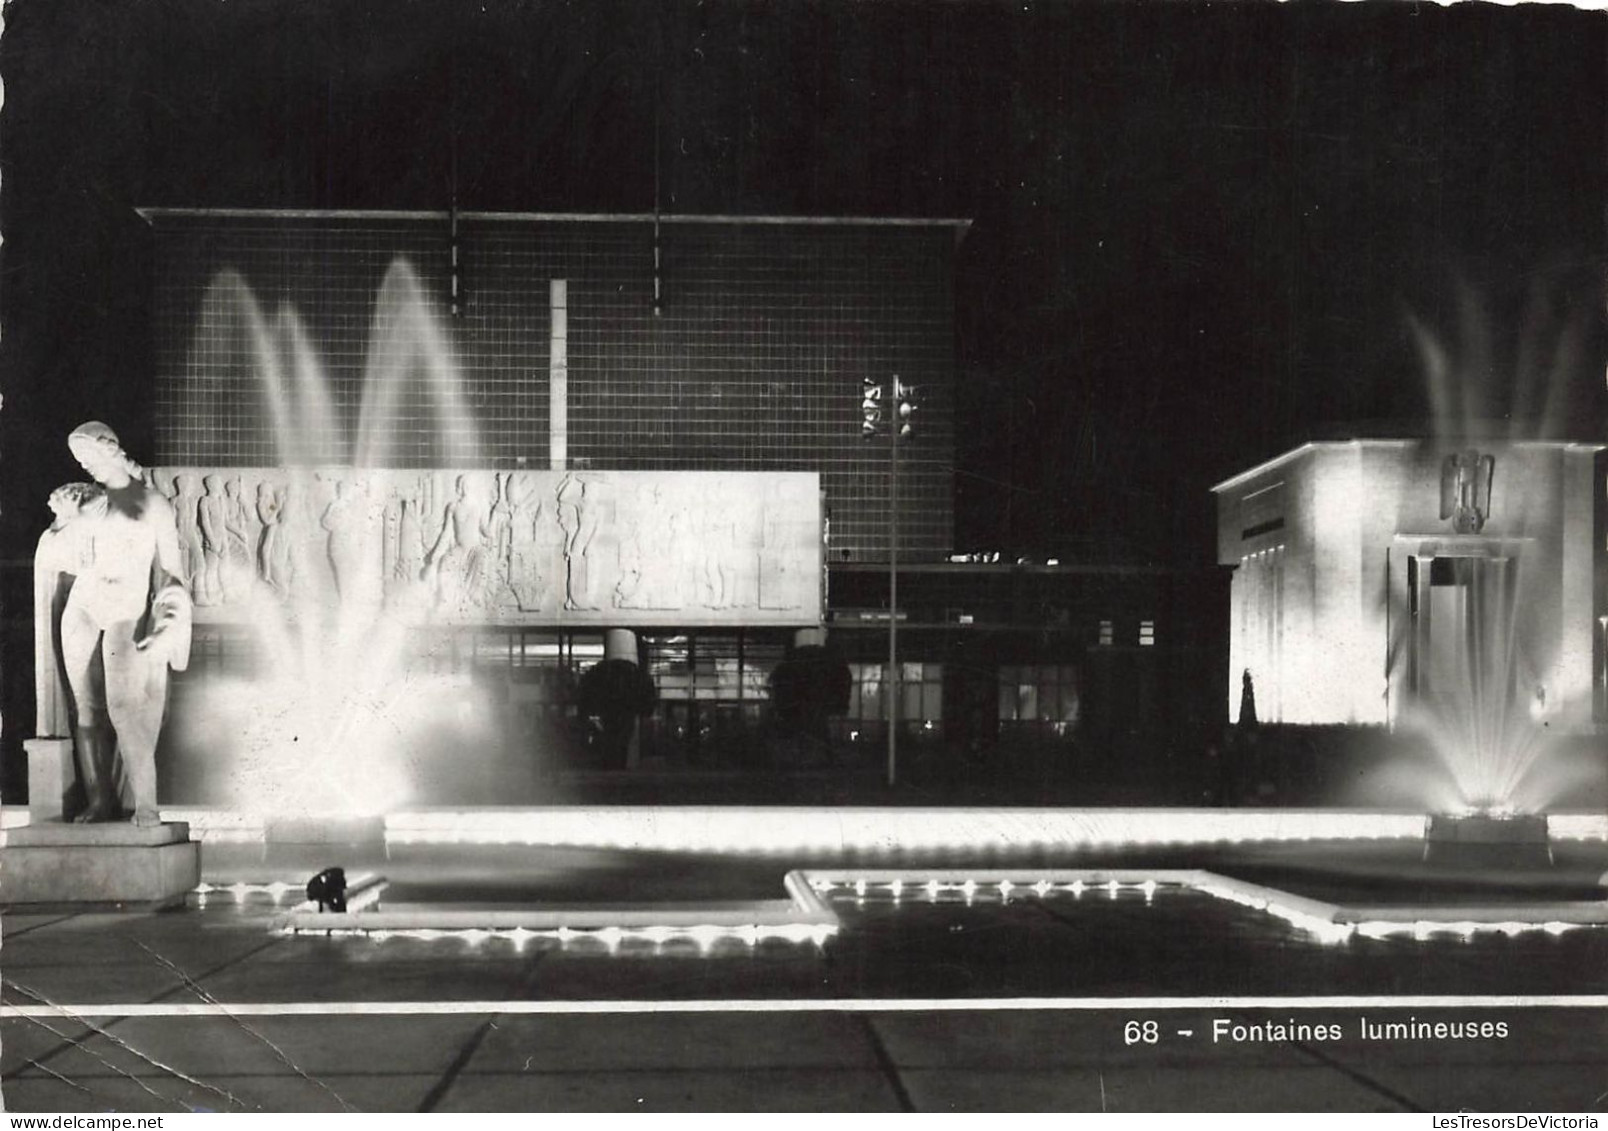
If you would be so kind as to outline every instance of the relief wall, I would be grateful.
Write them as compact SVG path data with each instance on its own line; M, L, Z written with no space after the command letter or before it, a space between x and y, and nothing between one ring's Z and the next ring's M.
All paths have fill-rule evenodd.
M552 625L807 625L821 622L822 524L819 479L814 473L757 472L492 471L164 467L152 470L155 485L171 500L199 623L245 622L260 601L408 610L426 620L462 623Z

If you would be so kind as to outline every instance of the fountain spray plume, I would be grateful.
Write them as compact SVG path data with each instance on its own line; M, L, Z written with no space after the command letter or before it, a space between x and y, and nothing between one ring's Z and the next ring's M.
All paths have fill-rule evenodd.
M1459 347L1455 353L1423 319L1409 313L1408 324L1420 354L1433 426L1432 460L1440 461L1443 518L1454 515L1456 536L1445 539L1424 593L1439 617L1455 616L1457 638L1414 658L1425 668L1415 700L1402 712L1401 723L1424 742L1449 788L1435 788L1430 803L1490 813L1537 810L1568 788L1571 770L1553 755L1556 742L1550 723L1558 713L1557 645L1543 646L1535 622L1558 596L1535 548L1538 533L1562 527L1561 505L1533 464L1516 454L1528 441L1563 439L1587 350L1589 321L1560 296L1559 279L1550 273L1535 277L1525 298L1518 336L1506 357L1498 347L1489 302L1467 283L1454 288ZM1393 670L1408 659L1413 624L1399 623L1388 649ZM1483 499L1483 510L1470 507L1470 499Z
M256 668L248 678L213 678L196 690L193 726L209 746L228 743L237 755L229 777L237 805L279 813L307 810L375 813L406 799L412 783L411 759L421 736L463 724L463 686L416 670L408 651L411 627L425 615L415 594L421 579L405 579L391 600L382 575L366 566L379 558L385 523L381 491L405 454L396 440L405 427L417 441L425 420L413 403L426 402L435 430L423 437L446 467L469 468L479 464L475 423L465 403L453 348L441 317L406 260L395 260L379 287L364 356L356 434L349 446L332 387L302 318L286 303L269 320L246 280L236 270L221 271L206 293L197 338L203 352L228 343L224 356L201 354L207 371L253 373L283 481L266 489L290 529L301 532L285 554L294 583L285 593L253 576L249 594L240 604L255 642Z
M413 377L422 384L436 414L442 466L464 468L479 464L474 420L465 403L453 351L443 329L443 316L424 292L412 266L399 258L387 272L378 296L372 321L354 459L357 467L394 467L396 434L401 400Z

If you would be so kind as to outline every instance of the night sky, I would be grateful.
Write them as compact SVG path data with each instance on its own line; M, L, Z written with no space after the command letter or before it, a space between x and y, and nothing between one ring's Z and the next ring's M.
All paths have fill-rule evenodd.
M74 475L62 438L82 418L113 421L137 456L149 450L148 248L135 206L446 208L496 210L648 211L693 212L971 217L958 260L957 327L964 427L956 454L959 546L1204 565L1213 553L1210 484L1296 443L1364 421L1422 421L1426 396L1408 318L1417 316L1489 395L1488 412L1524 415L1543 384L1565 390L1574 432L1602 436L1608 15L1549 6L878 3L348 3L326 0L19 0L5 6L0 117L1 530L8 560L30 555L49 487Z

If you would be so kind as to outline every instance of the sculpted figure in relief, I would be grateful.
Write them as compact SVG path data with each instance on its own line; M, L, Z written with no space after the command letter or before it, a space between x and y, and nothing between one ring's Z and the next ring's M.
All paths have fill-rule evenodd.
M205 491L198 503L198 525L202 542L203 559L200 577L195 586L196 603L205 606L212 606L224 603L226 599L224 584L225 560L228 550L228 530L222 477L214 473L206 475L203 480Z
M188 473L175 476L173 483L175 490L171 501L175 509L181 556L184 567L185 580L195 592L205 567L203 544L198 518L198 508L201 497L201 484L197 476Z
M235 475L226 481L224 515L227 534L227 549L224 568L224 585L225 599L229 601L239 600L249 594L257 574L257 557L261 531L254 509L244 494L240 477Z
M510 475L504 487L510 510L509 585L518 608L525 611L536 611L544 606L551 569L540 544L539 529L546 516L536 491L535 481L527 475Z
M336 482L334 496L321 517L320 526L328 535L327 553L337 595L346 600L365 594L376 577L371 576L373 563L369 561L372 541L366 484L362 479L342 479Z
M288 484L278 488L269 481L265 480L258 484L256 510L262 529L258 564L261 580L279 597L288 596L292 590L293 558L290 539L285 528L284 521L287 497L291 489Z
M489 538L489 515L483 499L474 496L469 475L459 475L455 483L456 497L446 508L443 525L435 544L427 556L425 575L435 591L439 605L447 610L462 610L483 600L487 542Z
M557 521L564 534L563 550L566 572L566 609L596 610L599 606L594 593L594 543L597 537L601 516L586 482L576 477L565 477L557 491Z
M500 472L494 479L494 500L486 523L482 529L485 553L483 596L481 603L505 608L514 603L511 585L511 562L513 531L513 504L510 498L511 476Z

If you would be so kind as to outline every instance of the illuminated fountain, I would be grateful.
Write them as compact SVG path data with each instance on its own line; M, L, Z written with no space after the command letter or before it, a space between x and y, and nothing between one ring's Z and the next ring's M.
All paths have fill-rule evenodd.
M1521 346L1511 400L1499 414L1481 377L1501 371L1484 339L1471 334L1467 356L1454 360L1420 324L1413 325L1426 365L1435 437L1418 458L1418 477L1439 476L1438 530L1396 536L1393 549L1405 562L1404 593L1390 646L1392 687L1401 695L1396 727L1423 744L1432 760L1423 780L1433 812L1426 831L1426 860L1499 866L1550 863L1545 809L1603 770L1596 760L1571 755L1565 733L1591 718L1591 500L1590 465L1558 443L1569 379L1579 371L1583 336L1567 329L1548 357ZM1465 322L1486 324L1465 294Z
M222 356L198 354L203 373L251 371L271 428L276 461L269 469L159 469L158 484L171 492L202 621L247 626L251 641L249 670L207 674L187 686L185 708L175 720L186 744L219 761L233 809L270 815L374 815L408 800L427 749L474 740L495 715L460 677L433 674L413 651L410 628L437 616L425 554L443 550L444 536L423 547L446 506L428 473L397 471L399 430L420 427L420 400L428 399L437 466L471 469L479 464L474 422L463 399L451 344L411 265L400 259L391 264L377 296L364 363L355 429L343 421L319 358L297 312L284 305L270 319L243 278L231 271L220 273L204 297L196 349L225 351ZM393 551L402 528L421 546L412 559Z

